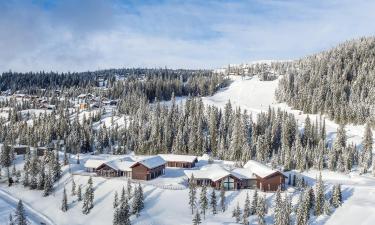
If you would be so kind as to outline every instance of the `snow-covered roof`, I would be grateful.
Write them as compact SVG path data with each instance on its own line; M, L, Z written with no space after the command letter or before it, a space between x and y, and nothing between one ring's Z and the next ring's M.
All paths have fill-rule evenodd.
M132 161L118 160L113 160L111 161L105 162L105 164L112 168L116 170L125 171L132 171L131 166L137 162Z
M236 168L230 172L232 173L232 174L241 179L254 179L256 178L254 174L251 170L244 168Z
M216 181L227 176L231 174L230 172L222 168L210 168L212 169L202 170L185 170L184 172L186 176L190 178L193 173L194 178L197 179L209 179L213 181Z
M259 162L253 160L249 160L243 167L248 170L252 173L262 178L266 177L274 173L279 172L276 170L274 170L267 166Z
M103 160L93 159L89 159L85 162L84 167L87 168L96 168L100 166L101 165L107 161Z
M159 156L163 158L165 161L182 162L188 162L193 163L196 159L197 161L197 156L187 155L168 154L159 154Z
M135 164L139 163L150 169L152 169L162 165L166 164L166 161L161 157L157 155L158 156L151 156L144 158L140 160L136 163L132 165L132 168Z

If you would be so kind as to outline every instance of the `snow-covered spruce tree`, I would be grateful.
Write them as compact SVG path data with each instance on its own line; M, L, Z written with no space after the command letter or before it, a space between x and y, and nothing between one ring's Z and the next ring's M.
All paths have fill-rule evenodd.
M141 186L139 183L138 186L135 188L134 193L133 203L132 212L134 214L138 217L140 214L140 212L144 207L143 191Z
M18 225L27 225L28 223L27 217L25 212L22 200L19 200L19 201L16 208L15 216L14 221L15 219L15 224Z
M224 185L221 185L220 190L220 204L222 212L224 212L226 209L225 203L226 199L225 194L225 190Z
M10 176L10 172L9 167L11 166L12 162L11 149L6 142L3 146L0 150L0 167L2 167L6 168L8 180L9 180Z
M127 187L126 185L127 189L127 192L126 193L129 199L131 199L132 193L132 188L133 190L132 184L129 178L127 181Z
M124 186L123 186L121 191L120 202L125 201L126 198L130 199L129 198L131 197L126 197L126 193L125 190Z
M320 172L317 182L315 190L316 194L315 192L316 199L315 204L315 215L318 216L322 214L323 212L323 207L325 199L324 194L324 183L323 183L321 174Z
M8 225L15 225L15 223L13 219L11 212L9 215L9 220Z
M192 215L194 212L195 207L196 209L196 185L194 177L194 175L192 174L189 180L189 204L191 211Z
M39 170L37 184L37 189L39 190L43 190L44 186L45 178L45 173L44 168L40 168Z
M326 215L330 215L331 213L331 206L328 200L324 200L323 207L323 213Z
M242 224L247 225L248 225L248 218L251 214L250 210L251 206L250 200L248 192L247 191L246 196L243 212L243 217Z
M366 174L371 165L372 161L372 153L373 139L373 135L370 126L368 122L365 127L364 136L363 135L362 146L362 164L361 162L362 172Z
M71 191L71 195L73 196L76 195L76 184L74 180L74 177L72 177Z
M64 213L65 212L68 210L68 206L67 197L65 186L63 190L62 201L61 209Z
M53 188L53 184L51 174L49 173L47 173L45 178L43 190L43 195L44 197L48 196L51 192Z
M115 210L113 222L114 225L131 225L130 219L130 215L131 216L129 203L127 198L125 198L125 200L120 203L119 208L118 206Z
M267 212L267 208L265 198L260 196L258 199L257 204L256 212L258 223L260 225L265 225L265 216Z
M213 188L210 196L210 204L212 212L215 215L217 212L217 200L215 188L214 190Z
M90 175L86 189L83 200L83 205L82 210L83 214L88 214L93 207L94 193L93 185L92 181L92 177Z
M80 184L78 185L77 194L77 199L78 201L82 201L82 185Z
M232 218L233 216L236 220L236 223L239 223L241 221L241 217L242 213L239 205L239 202L237 202L237 204L233 211L232 212Z
M193 225L197 225L201 224L201 219L200 215L199 210L196 210L196 214L195 212L192 222L193 222Z
M275 214L274 219L274 224L277 225L284 225L284 205L281 198L281 190L279 187L275 195L275 197L274 204L275 202L274 211Z
M205 220L205 218L206 212L208 208L208 201L207 194L207 190L206 186L202 186L200 194L200 199L199 204L200 202L200 208L202 213L204 217Z
M283 202L283 211L284 209L283 217L283 221L282 219L283 223L281 224L285 225L289 225L291 224L291 220L292 206L291 199L286 195Z
M334 185L332 191L332 195L330 200L330 204L331 203L333 207L337 208L341 206L342 202L342 196L341 189L341 185L337 184L338 185Z
M255 191L253 195L252 204L251 202L251 207L250 211L251 215L255 215L257 210L258 194L257 189L255 189Z
M119 192L115 191L113 204L113 208L117 208L118 204L119 206L118 197L118 193Z

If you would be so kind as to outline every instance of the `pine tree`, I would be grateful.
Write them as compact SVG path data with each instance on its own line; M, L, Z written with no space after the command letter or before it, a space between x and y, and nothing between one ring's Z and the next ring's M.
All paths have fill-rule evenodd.
M265 225L265 217L267 209L266 206L265 198L263 197L259 197L257 203L257 207L256 212L258 220L258 224L261 225Z
M292 206L291 199L287 196L286 195L284 200L283 204L284 202L284 206L283 223L281 224L285 225L289 225L291 224L291 220Z
M190 180L189 178L189 203L191 210L192 215L194 212L194 210L196 206L196 186L194 176L192 173Z
M82 212L85 214L88 214L93 207L94 193L92 181L92 178L91 175L88 181L88 184L84 195L83 202Z
M217 212L217 204L216 193L214 189L212 189L210 203L211 209L213 214L215 215Z
M221 185L220 192L220 204L222 212L224 212L226 208L225 205L225 190L224 185Z
M132 209L132 213L136 215L138 217L140 214L140 212L144 207L143 191L141 186L142 185L138 184L138 187L135 188L134 193L133 204Z
M364 173L368 173L367 172L371 165L373 159L372 158L372 153L373 139L373 135L370 126L368 122L366 125L364 134L362 142L362 169Z
M62 203L61 210L64 212L66 212L68 209L67 196L65 187L64 186L63 193Z
M251 210L251 215L255 215L257 210L258 194L257 190L256 188L253 196L252 205L251 203L251 208L250 212Z
M127 181L127 193L126 193L129 199L131 199L132 193L132 184L129 178Z
M340 205L341 207L342 201L341 186L339 185L334 185L333 187L331 199L331 203L333 207L338 208Z
M81 188L82 190L81 185L82 184L78 185L77 195L77 199L78 201L82 201L82 192Z
M241 215L242 213L238 202L237 201L237 205L232 212L232 218L233 216L236 220L236 223L239 223L241 219Z
M322 210L325 215L330 215L331 213L331 207L329 201L325 200L324 199L323 208Z
M124 201L120 202L120 206L115 210L113 222L114 225L131 225L130 218L130 210L129 203L127 198L126 197Z
M316 189L315 188L316 195L315 193L316 198L315 211L315 215L318 216L322 214L323 213L324 197L324 183L323 183L321 174L320 172L319 178L317 182Z
M116 208L119 204L118 199L118 195L117 191L115 191L113 204L113 208Z
M205 219L206 210L208 209L208 205L207 190L206 186L202 186L200 196L200 205L201 211L203 214L203 215Z
M243 222L242 222L244 225L248 225L248 218L251 214L250 210L251 205L249 195L247 191L244 207L243 212Z
M194 216L192 221L193 223L193 225L199 225L201 223L201 219L200 214L198 210L196 210L196 212Z
M15 225L12 215L13 214L9 214L9 221L8 225Z
M27 217L25 212L22 200L18 200L20 201L18 202L15 214L15 224L18 225L27 225L28 223Z
M73 177L72 176L72 181L71 194L72 196L76 195L76 185Z
M47 173L44 184L43 192L43 196L45 197L49 195L51 192L53 188L53 185L51 175L50 173Z
M279 187L276 193L275 201L275 210L274 208L275 214L275 225L283 225L284 221L283 222L283 217L285 212L283 210L283 205L281 197L281 191Z

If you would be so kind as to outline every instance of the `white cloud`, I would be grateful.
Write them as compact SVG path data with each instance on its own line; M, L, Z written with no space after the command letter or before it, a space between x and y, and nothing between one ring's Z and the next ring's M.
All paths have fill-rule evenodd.
M374 20L375 2L366 0L358 1L354 4L350 1L294 1L272 0L274 1L205 1L203 5L198 1L185 2L169 1L150 4L141 4L127 5L120 2L98 1L85 1L83 5L76 6L74 1L65 2L47 8L31 4L11 3L0 3L0 70L29 71L47 70L60 71L79 71L123 67L155 67L186 68L213 68L232 63L238 63L261 59L287 59L299 57L328 48L348 39L375 34Z

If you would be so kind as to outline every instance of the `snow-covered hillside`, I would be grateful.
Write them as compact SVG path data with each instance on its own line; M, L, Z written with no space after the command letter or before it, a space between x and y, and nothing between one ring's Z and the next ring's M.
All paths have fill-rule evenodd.
M214 105L223 108L228 101L230 101L234 107L241 107L241 109L246 110L250 113L252 113L254 119L258 113L267 111L269 107L278 108L282 109L294 114L299 123L302 127L307 116L309 116L312 121L319 120L320 115L312 114L305 114L299 110L294 110L284 103L277 103L274 94L278 84L279 79L272 81L260 81L258 77L244 78L237 76L232 76L233 83L228 87L209 97L203 97L204 103ZM347 125L346 129L348 137L348 143L360 144L364 130L364 126ZM336 131L339 125L329 119L325 119L327 132L327 136L330 140L335 137ZM325 118L324 114L322 117Z

